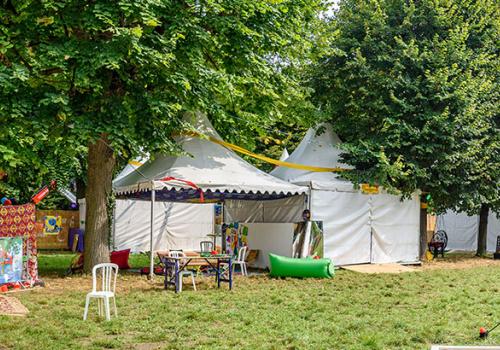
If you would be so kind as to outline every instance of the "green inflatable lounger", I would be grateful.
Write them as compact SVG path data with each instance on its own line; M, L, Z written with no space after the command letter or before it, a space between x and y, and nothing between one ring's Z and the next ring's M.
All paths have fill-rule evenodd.
M334 274L334 265L330 259L297 258L291 258L273 254L269 254L270 266L270 275L273 277L302 277L325 278L332 278Z

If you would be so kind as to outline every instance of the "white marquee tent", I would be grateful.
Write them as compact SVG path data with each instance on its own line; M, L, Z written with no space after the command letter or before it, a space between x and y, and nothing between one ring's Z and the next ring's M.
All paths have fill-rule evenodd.
M167 250L175 247L180 249L191 250L198 249L200 241L207 239L206 235L213 231L214 223L214 205L210 203L197 205L177 202L155 202L155 228L153 244L155 250ZM149 202L126 199L116 199L113 218L112 250L130 249L134 252L150 251L150 228L148 223L151 219L151 210ZM139 157L126 165L122 171L115 177L113 184L133 172L149 159L145 157ZM80 211L80 228L85 229L85 198L79 201Z
M259 170L245 161L230 150L205 138L196 136L178 136L177 141L187 154L176 156L159 155L153 160L149 160L137 170L114 182L114 190L117 195L135 201L146 200L150 201L150 214L153 220L137 220L137 225L148 226L151 222L149 242L151 252L162 246L159 242L165 241L158 229L159 222L167 226L173 215L167 210L157 213L155 202L177 202L196 201L201 193L194 185L201 189L206 199L225 202L224 208L233 221L244 221L250 211L254 214L257 209L259 219L267 218L268 222L289 222L300 221L302 211L305 207L305 200L308 188L294 185L276 178ZM197 132L221 140L204 114L197 113L186 116ZM116 240L120 234L120 217L116 217ZM188 211L196 205L186 203ZM128 215L124 215L124 220L135 220ZM287 204L286 210L277 203ZM204 236L210 232L198 232ZM185 184L186 179L192 184ZM133 231L129 230L132 239ZM142 237L141 244L146 241Z
M167 250L173 248L188 250L198 249L200 241L207 240L207 234L211 233L214 227L213 204L194 204L174 202L155 202L154 207L155 219L155 230L153 240L154 250ZM149 202L129 199L116 199L113 218L112 246L113 250L131 249L132 252L150 251L150 233L151 207ZM81 229L85 229L85 199L79 200Z
M446 231L448 238L448 242L447 249L453 250L474 251L477 249L477 239L479 223L479 215L470 216L465 213L456 213L452 211L448 211L444 215L440 215L437 219L436 226L436 230L442 230ZM487 251L492 252L496 251L496 244L497 236L500 236L500 219L491 211L488 217L487 236Z
M336 174L329 172L313 172L282 167L278 167L271 172L272 175L295 184L310 187L310 204L311 216L313 220L323 221L324 233L325 256L332 258L336 265L367 263L412 262L418 261L419 249L419 202L417 194L412 199L401 202L399 197L384 193L374 194L365 194L354 188L352 183L338 178ZM341 151L337 146L341 142L329 125L325 125L325 132L319 135L315 129L310 129L295 151L285 160L288 162L323 167L347 167L339 161Z
M198 205L175 202L155 202L154 206L155 220L155 229L153 241L154 250L166 250L174 248L188 250L198 249L200 241L207 239L207 234L212 233L214 225L214 208L212 203ZM130 249L135 252L148 251L150 238L150 226L143 223L151 221L151 210L149 202L126 199L117 199L115 205L113 227L113 248L117 250ZM139 157L129 163L116 177L113 182L113 188L122 179L132 173L149 160L149 156Z
M177 141L187 154L179 156L158 155L154 160L149 160L136 171L132 172L126 176L114 182L114 186L116 194L126 194L146 192L153 189L158 190L187 189L186 185L178 182L165 182L163 178L170 177L191 181L204 191L208 191L212 193L227 193L226 198L232 193L235 199L248 197L239 193L253 194L268 199L306 193L307 189L278 179L261 171L245 161L232 151L220 145L198 136L180 136ZM222 140L205 116L201 114L197 114L191 121L198 133ZM164 197L168 197L168 193L164 193Z

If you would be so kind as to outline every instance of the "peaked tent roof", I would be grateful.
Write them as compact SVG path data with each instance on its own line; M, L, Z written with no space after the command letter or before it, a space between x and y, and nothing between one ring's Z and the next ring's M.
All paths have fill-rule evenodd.
M339 167L348 168L348 166L340 162L340 155L342 152L338 147L341 143L339 137L334 133L330 124L323 124L315 128L310 128L298 146L286 160L287 162L322 167ZM289 182L302 185L310 185L314 188L319 189L328 189L346 191L354 191L353 185L348 181L339 178L337 174L332 172L313 172L279 166L269 173L276 177ZM317 132L320 127L325 129L321 134Z
M191 136L179 136L177 141L188 155L173 156L165 155L157 155L154 160L149 160L137 170L114 182L115 192L120 195L151 191L153 182L155 190L184 190L191 188L180 182L172 181L165 182L160 180L166 177L172 177L192 182L204 191L234 194L253 194L252 199L280 197L306 193L309 189L294 185L267 174L248 163L229 149L201 137ZM187 115L186 118L200 134L208 135L222 140L204 114L196 113Z
M283 150L279 159L281 161L285 161L289 156L289 154L286 147Z
M113 184L117 181L123 178L129 174L133 172L141 166L149 159L149 155L142 157L138 157L133 160L128 162L127 164L122 170L113 180Z

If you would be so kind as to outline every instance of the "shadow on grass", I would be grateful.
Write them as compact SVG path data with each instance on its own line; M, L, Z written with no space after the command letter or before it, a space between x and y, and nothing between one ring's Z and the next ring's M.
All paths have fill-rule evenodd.
M77 255L77 253L62 251L39 251L38 256L38 263L39 275L41 278L46 277L62 277L67 276L70 268L71 262ZM140 269L146 266L149 266L149 255L141 253L139 254L131 254L129 258L129 264L131 268L130 274L136 275ZM125 271L121 271L121 273L129 273Z

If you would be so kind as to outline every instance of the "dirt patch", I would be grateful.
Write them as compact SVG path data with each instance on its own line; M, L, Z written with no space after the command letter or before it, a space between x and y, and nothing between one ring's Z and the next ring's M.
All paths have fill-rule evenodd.
M90 292L92 289L92 275L76 275L74 276L65 277L49 276L41 276L41 278L45 284L45 288L36 289L35 291L45 293L49 292L50 294L55 296L64 294L68 292ZM131 275L119 275L117 279L116 290L117 294L127 293L133 290L143 290L143 291L160 288L163 286L162 282L163 280L159 278L155 279L154 283L150 283L145 277L129 274Z
M162 342L160 343L145 343L135 344L133 348L133 349L138 350L156 350L161 349L168 344L166 342Z
M75 275L70 277L43 276L41 277L45 284L45 288L35 289L44 293L48 292L52 295L61 295L71 291L78 292L90 292L92 288L92 275ZM154 281L150 282L145 276L130 273L118 275L116 286L116 291L118 295L135 291L158 291L160 292L164 290L163 277L159 276L155 277ZM196 283L197 289L203 290L210 289L216 289L217 285L213 277L201 276L196 276ZM186 279L183 285L183 290L192 290L191 282ZM171 286L169 291L174 292ZM236 281L240 276L235 276Z
M489 257L478 257L471 253L445 253L445 258L438 258L428 262L423 263L421 268L425 270L446 269L465 269L479 267L484 267L491 266L500 267L500 260L495 260Z
M25 316L27 315L29 311L28 310L18 299L14 297L0 296L0 314L2 315L15 316Z
M375 274L382 273L394 273L413 272L420 271L412 267L404 266L400 264L394 263L389 263L387 264L364 264L344 266L342 268L353 271L361 273Z
M472 253L447 253L444 258L439 258L429 262L424 262L420 267L408 267L412 271L432 270L447 269L463 269L492 266L500 267L500 260L494 260L491 258L481 258L477 257ZM61 295L71 291L78 292L90 292L92 288L92 279L91 275L77 275L68 277L42 276L46 288L36 288L33 292L49 293L54 296ZM163 277L157 276L152 284L145 276L140 276L137 274L126 273L118 275L117 286L117 294L128 293L134 291L150 291L163 292ZM197 276L196 281L197 289L202 290L216 289L217 287L213 277ZM243 279L239 276L235 276L235 281L239 284L251 283L255 282L260 283L262 275L258 275ZM186 279L185 290L192 290L191 284ZM171 293L174 290L170 289Z

